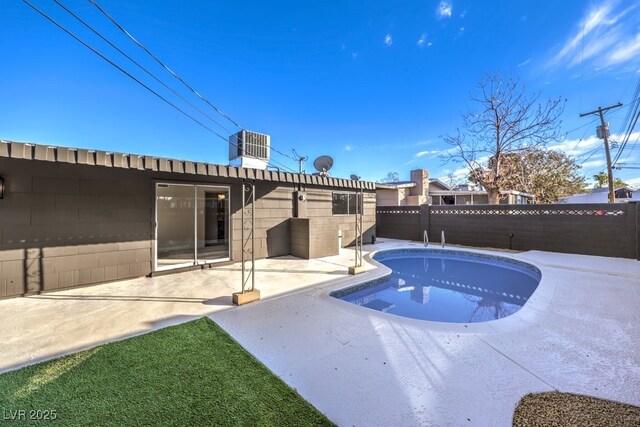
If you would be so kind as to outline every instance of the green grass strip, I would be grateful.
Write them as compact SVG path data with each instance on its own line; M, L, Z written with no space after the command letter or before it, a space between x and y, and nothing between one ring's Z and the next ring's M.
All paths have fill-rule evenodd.
M0 375L0 424L19 425L43 425L51 421L30 418L43 418L55 411L55 425L138 425L295 426L333 425L329 420L246 351L213 321L204 317L198 320L106 345Z

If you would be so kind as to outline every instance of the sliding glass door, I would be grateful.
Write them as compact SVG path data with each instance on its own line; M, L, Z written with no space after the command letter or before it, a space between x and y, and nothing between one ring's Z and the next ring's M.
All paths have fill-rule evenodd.
M156 269L160 270L225 260L229 260L229 188L225 187L183 184L157 183L156 188Z
M228 189L217 189L212 187L196 186L197 202L197 243L196 248L198 261L205 262L216 260L229 257L229 231L228 210L229 194Z

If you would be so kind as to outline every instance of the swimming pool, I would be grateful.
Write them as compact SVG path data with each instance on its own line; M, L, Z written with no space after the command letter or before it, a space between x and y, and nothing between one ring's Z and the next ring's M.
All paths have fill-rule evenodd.
M499 319L513 314L522 308L539 284L542 274L535 266L509 258L464 251L415 248L384 250L374 254L373 259L392 269L391 275L332 292L331 296L366 308L406 317L424 320L453 323L477 323Z

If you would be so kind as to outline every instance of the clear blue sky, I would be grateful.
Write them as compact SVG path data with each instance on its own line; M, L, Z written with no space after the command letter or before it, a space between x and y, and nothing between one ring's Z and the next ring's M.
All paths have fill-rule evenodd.
M335 158L334 176L358 175L374 181L395 170L405 180L411 168L427 168L433 177L444 177L460 165L443 165L437 154L446 148L439 137L460 124L460 112L469 110L469 92L485 70L499 70L519 76L531 90L542 90L545 97L567 97L563 128L568 131L589 122L578 113L618 102L629 103L640 76L640 9L634 1L461 1L245 1L157 1L99 0L99 4L206 97L246 128L270 134L274 147L289 154L292 147L311 158L327 153ZM226 163L228 146L222 141L154 97L18 0L3 0L0 5L0 53L0 138L5 139ZM102 16L87 0L60 0L177 89L176 83ZM92 35L50 0L29 0L181 106L187 107ZM571 133L560 147L578 156L598 146L593 125ZM603 169L603 150L584 159L587 176ZM627 109L609 114L613 133L618 131ZM640 170L622 170L616 173L640 186ZM640 162L640 142L630 154L626 162ZM274 159L296 169L293 161L274 153Z

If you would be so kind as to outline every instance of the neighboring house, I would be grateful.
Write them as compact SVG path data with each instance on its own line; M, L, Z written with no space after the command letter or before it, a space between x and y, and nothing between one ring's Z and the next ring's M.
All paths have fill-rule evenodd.
M376 204L379 206L418 206L428 202L428 195L430 181L426 170L414 170L410 172L411 180L406 181L383 183L376 183Z
M371 241L375 231L375 184L370 182L246 168L146 156L12 142L0 140L0 203L0 298L196 268L204 268L241 259L243 222L242 201L244 184L255 183L255 257L260 258L287 255L309 258L338 254L340 245L352 245L355 239L356 194L362 189L364 201L363 229L365 242Z
M559 200L559 203L608 203L609 193L608 187L603 187L601 188L596 188L590 189L588 193L565 197ZM614 188L615 194L616 202L621 203L628 202L634 200L640 200L640 191L628 186Z
M388 183L376 183L376 206L417 206L427 203L433 205L473 205L488 204L487 192L471 184L463 185L452 188L438 179L429 179L427 170L411 170L411 180L407 181ZM534 203L534 196L530 194L512 190L502 192L501 204L527 204Z

